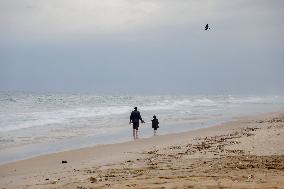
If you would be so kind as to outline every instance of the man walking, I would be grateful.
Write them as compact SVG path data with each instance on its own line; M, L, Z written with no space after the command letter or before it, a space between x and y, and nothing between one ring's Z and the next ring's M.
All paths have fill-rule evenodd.
M141 120L141 123L145 123L144 122L141 116L139 111L137 110L137 106L136 108L135 106L134 111L132 111L130 116L130 120L129 124L131 124L132 122L133 126L133 137L134 139L138 139L138 134L139 120Z

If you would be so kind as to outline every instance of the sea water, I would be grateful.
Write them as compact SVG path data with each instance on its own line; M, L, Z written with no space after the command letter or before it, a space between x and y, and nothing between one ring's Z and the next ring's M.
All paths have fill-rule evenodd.
M284 96L251 96L215 95L122 95L85 93L38 93L16 92L0 92L0 164L43 154L85 147L92 146L98 144L104 144L128 141L132 140L132 127L129 123L129 115L136 105L146 123L141 125L139 129L140 138L152 137L151 119L154 114L159 119L160 125L159 134L175 133L209 126L229 120L237 116L279 111L284 111Z

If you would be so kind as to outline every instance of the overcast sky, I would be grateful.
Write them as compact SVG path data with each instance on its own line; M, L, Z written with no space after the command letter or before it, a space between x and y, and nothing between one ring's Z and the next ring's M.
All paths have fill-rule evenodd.
M14 90L35 91L83 91L106 92L139 93L170 93L207 94L284 94L284 0L102 0L0 0L0 91ZM212 29L204 32L204 26L208 23Z

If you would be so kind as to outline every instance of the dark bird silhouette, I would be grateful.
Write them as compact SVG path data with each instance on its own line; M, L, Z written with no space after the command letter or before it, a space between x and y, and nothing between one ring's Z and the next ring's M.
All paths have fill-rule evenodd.
M206 24L205 29L205 31L210 29L208 24Z

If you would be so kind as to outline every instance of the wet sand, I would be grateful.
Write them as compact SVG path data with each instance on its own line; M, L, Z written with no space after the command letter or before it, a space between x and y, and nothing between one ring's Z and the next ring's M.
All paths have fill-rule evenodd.
M183 133L160 136L117 144L103 145L82 149L51 154L7 164L0 166L0 188L75 188L79 189L100 188L227 188L284 188L284 112L244 117L216 126Z

